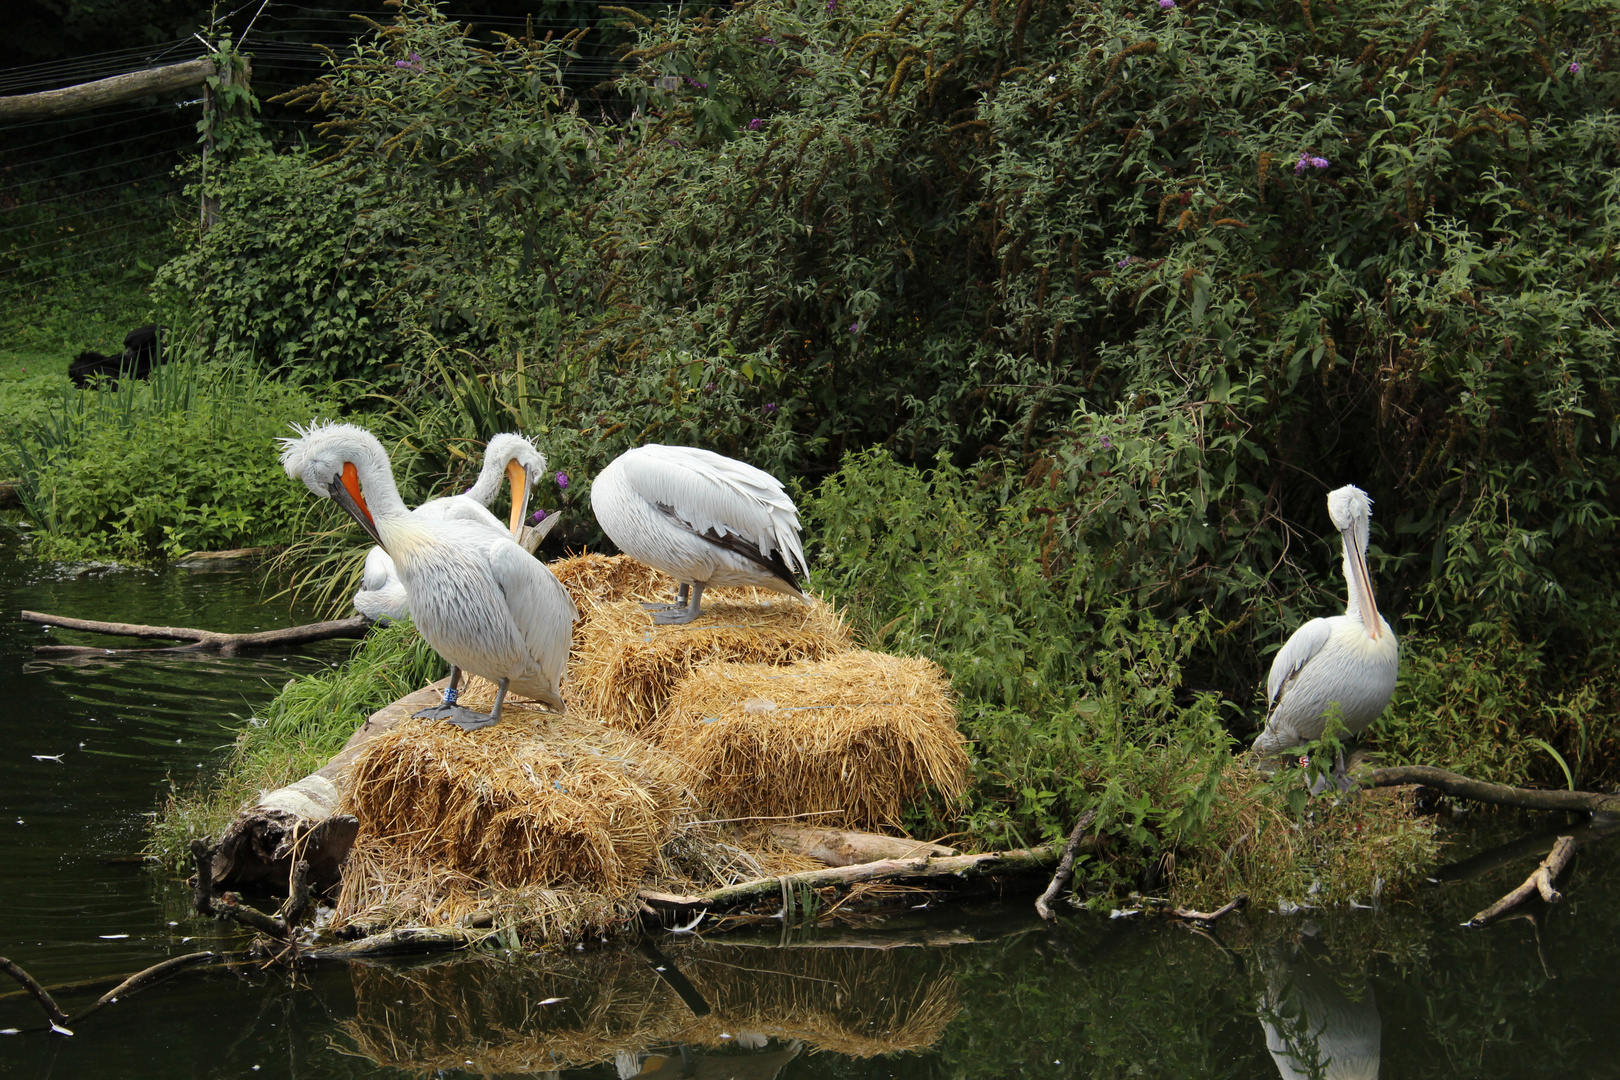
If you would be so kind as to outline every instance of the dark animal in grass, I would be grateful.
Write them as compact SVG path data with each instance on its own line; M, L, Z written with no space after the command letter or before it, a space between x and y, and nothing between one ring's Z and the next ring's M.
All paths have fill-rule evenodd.
M123 354L109 356L90 350L83 351L70 365L67 373L75 385L82 388L99 379L106 379L114 387L121 376L147 378L153 365L161 362L160 345L160 328L153 323L131 331L125 338Z

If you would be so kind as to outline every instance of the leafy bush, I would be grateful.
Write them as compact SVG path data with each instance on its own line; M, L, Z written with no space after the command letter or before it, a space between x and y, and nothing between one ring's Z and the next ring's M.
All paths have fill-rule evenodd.
M10 464L31 526L34 554L44 558L72 559L111 555L136 560L207 550L288 542L303 510L306 494L275 467L272 438L286 433L289 421L306 421L321 409L321 399L243 368L178 359L154 368L150 381L124 379L117 388L74 389L64 382L59 398L8 436Z

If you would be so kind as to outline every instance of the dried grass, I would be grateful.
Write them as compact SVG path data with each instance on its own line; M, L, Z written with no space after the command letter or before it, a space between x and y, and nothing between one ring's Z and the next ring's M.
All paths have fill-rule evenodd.
M657 626L635 600L610 603L591 608L579 631L570 664L567 697L569 713L637 734L652 730L660 709L678 682L698 666L711 663L755 663L782 665L805 659L821 659L854 647L852 637L836 610L819 600L799 601L764 590L738 589L705 593L705 614L687 625Z
M923 1050L936 1044L961 1007L953 960L948 953L857 949L761 949L703 945L669 948L669 958L713 1008L709 1017L696 1018L644 960L624 950L606 950L559 959L543 956L516 965L472 958L408 969L354 964L355 1017L340 1026L355 1048L346 1051L384 1065L430 1075L437 1071L505 1075L555 1071L639 1058L654 1049L677 1045L735 1048L744 1032L861 1058ZM727 1054L727 1063L746 1070L747 1060Z
M550 562L547 566L569 592L582 616L588 619L591 611L597 607L629 600L648 602L667 602L673 599L678 583L664 574L626 555L607 556L593 553L587 553Z
M627 900L683 815L689 817L692 805L690 769L676 757L630 735L515 706L503 712L501 724L471 733L441 722L413 719L367 743L342 777L343 812L355 814L362 826L347 865L337 911L341 922L453 924L477 911L524 911L526 926L568 924L568 909L577 909L573 921L586 926L621 918Z
M656 736L659 743L688 762L698 776L698 798L707 811L724 818L807 816L817 826L867 829L898 828L906 804L930 797L949 807L966 791L968 760L944 672L929 660L852 651L784 667L755 664L712 664L698 669L680 683L664 708Z

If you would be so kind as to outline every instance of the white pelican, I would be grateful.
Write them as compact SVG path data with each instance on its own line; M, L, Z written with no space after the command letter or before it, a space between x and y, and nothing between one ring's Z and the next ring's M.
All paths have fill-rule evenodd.
M460 495L434 499L415 508L415 514L438 519L460 519L500 529L500 523L488 510L499 491L503 477L511 482L512 504L508 528L517 539L536 483L546 470L547 458L525 437L512 433L498 433L488 441L480 474L473 486ZM402 620L408 613L408 596L389 555L380 547L373 547L367 554L361 587L352 600L357 611L375 621L382 619Z
M420 711L416 715L447 719L468 731L497 722L508 688L562 710L561 686L577 611L563 586L501 528L455 518L436 519L411 513L401 500L383 447L369 432L349 424L314 424L282 442L281 461L289 476L301 480L315 495L338 502L389 554L408 593L416 627L428 644L452 664L452 683L443 706ZM491 712L483 715L454 704L454 681L461 669L495 682L499 689Z
M1345 615L1312 619L1294 632L1274 658L1268 681L1269 710L1266 725L1253 747L1263 759L1322 736L1331 705L1337 705L1345 727L1352 736L1360 735L1383 711L1395 691L1400 649L1393 631L1377 611L1365 556L1371 512L1371 498L1355 486L1345 486L1328 493L1329 515L1343 538L1343 567L1349 593ZM1335 772L1342 787L1346 784L1341 753Z
M597 476L591 488L591 506L605 533L622 551L681 582L674 604L646 605L658 624L686 624L701 615L701 597L705 587L752 586L767 588L803 599L796 574L807 573L795 506L775 477L744 463L698 448L648 445L622 453Z

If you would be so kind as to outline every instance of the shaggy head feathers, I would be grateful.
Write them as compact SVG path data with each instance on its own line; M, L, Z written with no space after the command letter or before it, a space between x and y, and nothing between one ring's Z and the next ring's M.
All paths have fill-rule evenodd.
M292 426L298 437L277 439L281 446L280 461L288 476L305 483L311 492L322 499L330 497L330 484L342 474L344 462L381 464L383 471L387 472L386 455L379 441L369 432L353 424L316 421L306 427Z

